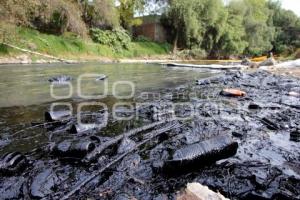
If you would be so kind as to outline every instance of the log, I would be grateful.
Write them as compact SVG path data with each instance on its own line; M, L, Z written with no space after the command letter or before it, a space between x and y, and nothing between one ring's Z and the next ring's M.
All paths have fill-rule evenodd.
M49 55L45 54L44 54L37 52L22 48L18 47L14 45L2 42L1 44L2 44L11 48L16 49L23 52L37 55L52 59L60 61L60 62L71 63L71 61L69 60L64 59Z
M244 67L240 65L222 65L218 64L206 65L187 64L175 63L165 63L167 64L162 64L169 67L181 67L190 68L207 69L224 70L232 69L236 70L240 70Z
M172 159L165 161L163 168L164 171L169 172L174 172L178 173L187 171L188 170L196 169L200 166L203 166L211 164L219 160L227 158L232 156L236 154L238 147L238 143L234 141L229 135L221 135L198 143L186 146L181 149L176 150L174 154Z
M143 127L131 130L128 132L122 134L107 142L102 144L93 151L87 155L85 159L84 158L84 162L88 162L88 163L93 161L106 149L118 143L125 137L129 138L141 132L146 131L155 127L163 124L167 122L167 120L163 120L165 121L161 121L144 126Z

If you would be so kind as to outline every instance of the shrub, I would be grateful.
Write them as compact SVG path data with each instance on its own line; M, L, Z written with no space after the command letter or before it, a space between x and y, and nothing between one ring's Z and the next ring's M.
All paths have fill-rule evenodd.
M135 39L135 41L140 42L149 42L153 41L149 38L141 35L139 36Z
M7 46L6 46L2 44L0 44L0 55L3 54L8 54L8 50Z
M206 57L207 55L207 54L205 50L196 48L197 49L185 50L177 52L177 56L178 56L185 59L202 59Z
M87 32L86 26L82 19L80 9L78 3L74 1L64 0L10 0L0 1L0 20L20 26L34 28L42 32L61 34L66 31L69 31L77 34L81 36L86 36Z
M295 57L296 59L300 59L300 49L297 49L296 54L295 52Z
M93 28L92 30L91 28L91 36L94 42L101 44L110 46L110 47L114 48L114 50L118 52L123 50L124 49L129 49L130 47L131 38L127 32L123 29L106 30L102 30L97 28Z

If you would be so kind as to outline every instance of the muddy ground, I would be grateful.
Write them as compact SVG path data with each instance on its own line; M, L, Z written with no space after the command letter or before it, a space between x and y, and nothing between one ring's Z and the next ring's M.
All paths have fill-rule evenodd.
M92 127L77 127L73 118L58 122L54 115L48 121L55 120L44 127L49 133L49 143L24 155L17 152L3 156L0 163L0 199L154 199L159 200L175 198L188 182L198 182L205 185L231 199L300 199L300 97L296 95L300 92L300 79L276 75L263 71L244 73L237 71L188 84L178 88L161 90L159 98L136 97L135 103L150 103L137 106L134 112L140 119L127 122L127 130L122 136L108 137ZM220 93L226 88L236 88L246 92L246 96L234 97ZM102 111L96 118L102 121L107 111ZM130 111L123 109L119 114L123 116L130 115ZM108 127L116 123L110 117ZM177 102L175 110L170 108Z

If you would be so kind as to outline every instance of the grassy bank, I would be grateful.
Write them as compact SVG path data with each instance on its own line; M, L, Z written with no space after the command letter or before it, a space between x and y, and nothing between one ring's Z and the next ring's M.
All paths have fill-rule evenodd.
M116 59L125 58L129 58L150 57L169 54L170 49L170 45L166 44L162 44L153 42L131 42L129 49L124 49L120 51L117 51L112 47L95 43L89 39L84 39L80 38L73 34L67 33L61 36L47 34L41 33L35 30L26 28L17 27L13 32L13 36L9 36L8 43L9 43L19 47L42 53L67 59L80 60L89 60L105 58ZM18 51L0 44L0 57L15 56L23 52ZM33 61L36 56L32 56Z

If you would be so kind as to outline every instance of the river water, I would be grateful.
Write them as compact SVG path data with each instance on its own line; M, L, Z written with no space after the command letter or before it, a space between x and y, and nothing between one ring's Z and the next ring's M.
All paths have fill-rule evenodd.
M107 94L103 101L110 106L116 102L116 98L112 97L114 87L115 89L114 95L125 96L132 95L137 96L142 92L158 91L161 89L177 87L188 82L192 82L198 79L205 78L213 75L215 72L210 71L166 68L160 65L152 64L108 64L87 63L83 64L70 65L62 64L40 65L9 65L0 67L0 127L1 133L0 152L15 151L27 152L46 143L49 139L45 136L46 130L39 128L31 128L34 122L44 122L44 112L48 110L53 103L75 103L87 101L83 96L88 96L105 95L104 88L107 88ZM71 76L72 80L69 85L59 86L54 86L51 91L49 79L61 75ZM108 76L107 83L107 87L105 87L104 81L95 81L96 77L101 75L102 74ZM55 96L65 96L65 98L60 99ZM79 80L82 75L81 82Z

